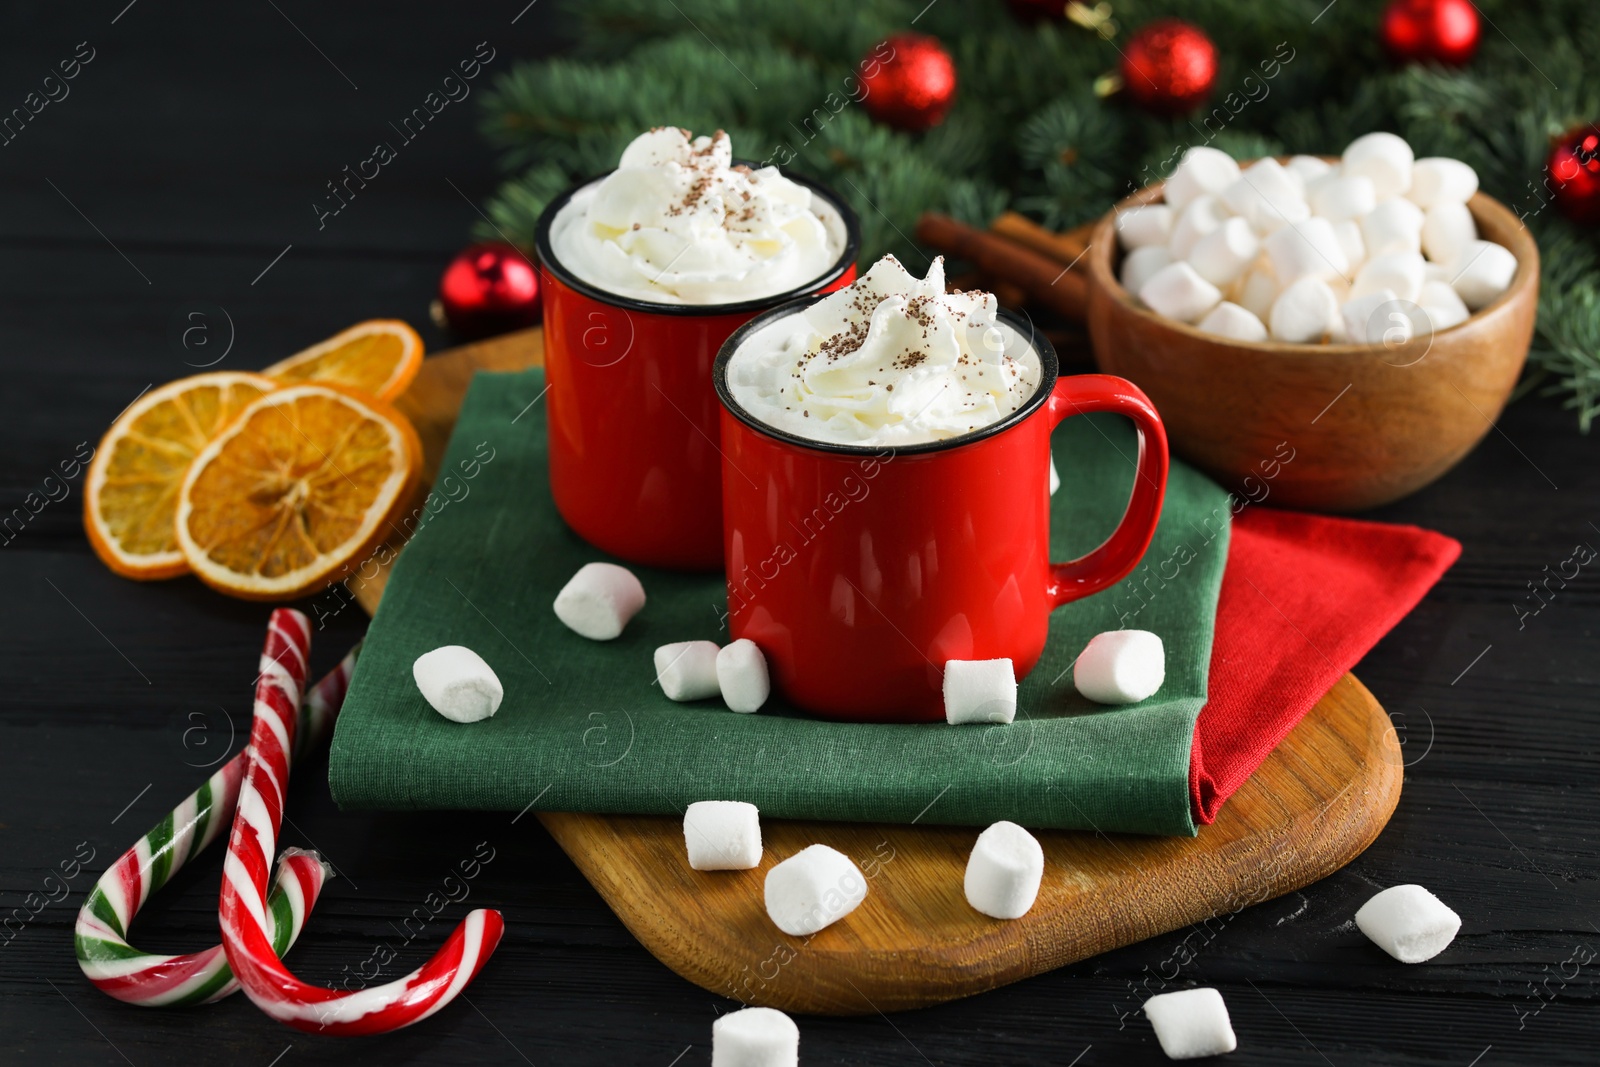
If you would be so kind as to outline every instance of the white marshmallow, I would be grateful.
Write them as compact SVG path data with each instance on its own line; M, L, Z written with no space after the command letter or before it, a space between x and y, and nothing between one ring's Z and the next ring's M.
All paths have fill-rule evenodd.
M1376 195L1371 180L1363 176L1341 176L1319 182L1308 193L1308 202L1314 214L1335 222L1358 218L1370 212L1377 204Z
M1052 497L1059 490L1061 482L1058 471L1053 461L1053 453L1050 458L1049 467L1049 492Z
M945 665L943 679L943 694L947 723L954 725L972 723L1010 723L1014 720L1017 704L1017 686L1012 659L1002 658L982 661L949 660Z
M1186 262L1178 261L1160 269L1145 282L1138 295L1144 303L1159 314L1193 324L1221 301L1221 291L1202 277Z
M1221 195L1222 201L1237 214L1243 216L1258 233L1270 233L1285 225L1303 221L1310 216L1310 210L1295 182L1275 159L1264 158L1243 171L1238 180L1228 186Z
M1345 175L1366 177L1372 180L1379 201L1404 195L1411 186L1415 158L1413 150L1407 142L1393 133L1375 132L1356 138L1345 150L1341 163Z
M1073 666L1074 686L1080 694L1097 703L1114 705L1134 703L1144 700L1158 691L1164 680L1164 647L1160 637L1151 632L1138 630L1116 630L1097 634L1078 656Z
M1434 331L1444 330L1459 324L1470 317L1470 311L1450 284L1444 281L1427 281L1423 284L1418 300L1421 310L1426 313L1427 329Z
M1269 333L1274 340L1298 343L1318 342L1329 330L1337 315L1338 299L1327 283L1318 277L1305 277L1285 288L1273 303L1268 318Z
M1425 209L1440 203L1451 202L1464 204L1478 191L1479 181L1475 171L1469 164L1455 159L1439 157L1429 157L1415 161L1412 174L1412 184L1405 196Z
M1395 198L1380 203L1360 219L1364 242L1369 258L1396 252L1419 252L1421 248L1421 236L1424 217L1422 210L1410 201L1402 198Z
M1335 344L1348 343L1352 340L1346 330L1342 316L1337 312L1329 319L1327 342ZM1336 306L1341 307L1350 300L1349 287L1341 277L1327 281L1330 290L1334 295Z
M1236 340L1251 342L1262 342L1268 339L1268 329L1258 316L1238 304L1225 300L1211 311L1198 325L1199 330Z
M730 710L742 713L757 712L770 695L770 678L764 655L755 643L747 639L739 639L722 648L716 655L715 668L719 688L723 698Z
M1300 194L1284 166L1271 157L1263 157L1241 171L1239 177L1247 180L1247 188L1251 190L1251 195L1244 198L1247 203L1254 196L1261 196L1273 201L1296 198ZM1224 203L1229 203L1229 197L1223 196ZM1234 182L1227 188L1236 188Z
M1410 884L1390 887L1373 896L1355 914L1355 923L1366 936L1395 959L1405 963L1420 963L1437 955L1449 945L1462 924L1459 915L1421 885Z
M1277 277L1287 286L1304 277L1328 279L1342 276L1348 268L1348 262L1331 222L1326 219L1315 217L1278 229L1262 243L1270 258Z
M1404 309L1410 325L1410 336L1426 336L1437 330L1445 327L1435 327L1431 313L1419 305L1413 304Z
M1424 265L1424 283L1438 281L1449 284L1454 275L1447 263L1428 261Z
M582 636L595 640L612 640L620 634L627 623L646 604L645 592L637 577L624 567L609 563L595 562L582 566L561 590L554 602L555 613L564 624Z
M1363 344L1382 343L1385 323L1374 321L1374 315L1382 305L1396 303L1397 297L1392 289L1380 289L1347 301L1340 306L1340 316L1343 328L1341 340L1350 343Z
M1234 1051L1238 1045L1225 1004L1219 990L1203 987L1160 994L1145 1001L1143 1009L1153 1028L1163 1052L1170 1059L1179 1060L1209 1057Z
M1260 250L1260 241L1244 218L1232 217L1223 222L1221 226L1198 239L1189 253L1188 261L1201 277L1217 286L1226 286L1238 279L1251 264Z
M1508 288L1517 271L1517 261L1510 251L1497 243L1475 240L1466 245L1452 265L1456 273L1452 285L1467 307L1475 311L1489 304Z
M699 801L690 804L685 814L683 828L688 861L691 868L701 871L753 869L759 865L763 853L758 809L753 804L737 801Z
M1216 195L1239 177L1240 169L1230 155L1218 149L1198 145L1187 150L1164 187L1164 199L1176 211L1180 211L1198 197L1208 194Z
M1123 257L1119 278L1123 287L1130 293L1137 295L1144 284L1153 274L1173 261L1173 257L1168 248L1161 246L1147 246L1131 251Z
M1293 189L1302 200L1306 200L1307 181L1305 177L1296 171L1284 164L1283 171Z
M1325 172L1305 180L1304 197L1309 205L1320 192L1331 183L1339 181L1346 177L1338 165L1333 165Z
M780 1010L763 1007L750 1007L724 1014L714 1021L712 1028L712 1067L798 1067L799 1030L796 1024Z
M503 700L503 686L493 670L477 653L463 646L449 645L434 649L417 658L413 666L414 681L429 704L445 718L460 723L479 721L493 716Z
M1467 245L1478 237L1475 221L1470 211L1464 203L1444 201L1431 206L1426 212L1421 233L1421 248L1431 260L1441 263L1454 262Z
M1199 239L1220 227L1231 214L1221 201L1207 194L1197 198L1186 206L1175 222L1168 243L1168 248L1175 260L1186 259Z
M1290 158L1284 168L1289 172L1296 175L1305 183L1308 190L1313 181L1330 173L1334 169L1334 165L1317 156L1297 155Z
M1366 248L1358 220L1348 219L1333 223L1335 235L1346 257L1347 265L1347 273L1358 270L1367 258Z
M769 869L764 886L765 905L770 918L784 932L798 937L813 934L854 911L867 896L867 881L855 864L845 855L825 845L814 844Z
M1403 345L1419 332L1427 332L1425 324L1420 330L1417 322L1421 317L1415 304L1398 298L1392 290L1382 289L1348 301L1340 308L1346 339L1351 343L1381 345L1393 348Z
M1420 293L1425 271L1425 265L1420 253L1404 252L1376 256L1368 260L1357 273L1350 293L1352 300L1383 290L1390 290L1398 299L1415 302Z
M969 856L964 878L964 889L967 901L976 910L995 919L1016 919L1026 914L1034 904L1040 887L1044 866L1043 850L1037 839L1021 826L1008 821L999 821L990 826L980 834Z
M1241 280L1234 301L1260 319L1264 319L1269 315L1271 307L1279 294L1280 288L1270 266L1256 266Z
M1165 204L1146 204L1118 212L1115 219L1115 228L1122 247L1129 249L1166 244L1170 236L1173 224L1173 209Z
M701 640L672 643L656 648L653 657L655 673L663 693L671 699L680 702L704 699L718 694L719 686L717 666L719 648L713 641Z

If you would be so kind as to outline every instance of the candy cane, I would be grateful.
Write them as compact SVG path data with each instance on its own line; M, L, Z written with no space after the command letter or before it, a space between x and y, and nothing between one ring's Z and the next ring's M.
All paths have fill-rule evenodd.
M247 996L268 1015L296 1029L342 1035L373 1034L401 1028L426 1018L454 999L478 973L499 942L505 925L498 911L476 909L465 918L435 955L419 969L386 985L350 992L316 986L299 980L283 966L273 945L267 911L267 877L282 818L285 785L296 727L298 685L309 640L309 624L303 614L286 608L273 613L271 632L282 644L263 653L249 752L225 862L219 909L224 951Z
M222 834L232 817L245 767L246 755L243 749L108 868L81 907L75 927L75 948L80 968L95 986L116 999L142 1006L185 1006L217 1001L239 989L220 944L198 953L163 955L140 952L125 939L131 922L144 902ZM317 855L289 849L281 861L269 907L274 947L281 955L295 942L329 872ZM359 645L309 692L303 707L295 751L296 762L324 742L342 704L359 652Z

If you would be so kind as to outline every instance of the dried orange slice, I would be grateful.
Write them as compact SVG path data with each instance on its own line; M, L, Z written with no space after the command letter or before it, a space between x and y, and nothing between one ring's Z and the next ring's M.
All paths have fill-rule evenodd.
M408 503L417 484L422 452L412 425L390 406L354 390L321 383L304 383L261 396L196 457L181 487L175 524L178 544L195 575L217 590L247 599L287 600L312 592L345 575L392 532L391 519Z
M403 393L420 369L424 349L423 342L415 330L403 321L375 319L360 323L265 369L262 373L285 384L307 381L323 382L362 390L382 400L391 400Z
M119 416L101 440L87 473L84 512L84 526L95 553L116 573L135 579L160 579L187 573L189 569L176 540L174 522L180 486L193 458L251 402L276 388L278 383L260 375L236 372L212 372L178 380L142 395Z

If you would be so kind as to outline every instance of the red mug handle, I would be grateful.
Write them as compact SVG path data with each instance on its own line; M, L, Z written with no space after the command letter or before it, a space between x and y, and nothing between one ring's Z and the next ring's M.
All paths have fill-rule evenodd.
M1135 482L1127 507L1116 529L1101 545L1078 559L1050 565L1050 580L1047 592L1054 608L1108 588L1126 576L1138 564L1153 538L1162 508L1169 466L1168 446L1164 426L1152 402L1136 385L1122 378L1097 373L1058 378L1048 403L1051 430L1069 416L1098 412L1112 412L1132 419L1139 435Z

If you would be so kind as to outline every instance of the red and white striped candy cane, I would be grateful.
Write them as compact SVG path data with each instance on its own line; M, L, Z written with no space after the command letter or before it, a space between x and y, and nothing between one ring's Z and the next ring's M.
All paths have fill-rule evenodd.
M182 868L219 837L232 818L246 763L246 750L239 752L107 869L80 908L75 927L75 949L80 968L96 987L116 999L142 1006L185 1006L214 1002L239 989L220 943L200 952L177 955L146 954L127 942L128 929L141 906ZM329 872L316 854L288 849L281 861L267 912L274 946L281 955L295 942ZM297 761L325 740L342 704L359 652L359 645L309 692L303 705L295 755Z
M411 974L382 986L350 992L317 986L300 981L283 965L273 947L267 912L267 878L282 819L284 792L296 727L298 693L309 641L309 621L298 611L279 609L273 613L271 632L282 640L263 653L247 767L242 783L225 862L219 910L225 955L247 996L270 1016L296 1029L340 1035L376 1034L401 1028L426 1018L453 1000L477 974L500 941L505 926L499 912L481 909L470 912L432 959Z

